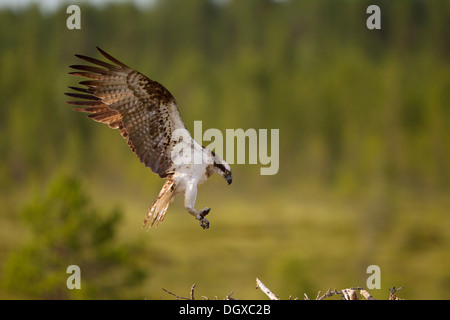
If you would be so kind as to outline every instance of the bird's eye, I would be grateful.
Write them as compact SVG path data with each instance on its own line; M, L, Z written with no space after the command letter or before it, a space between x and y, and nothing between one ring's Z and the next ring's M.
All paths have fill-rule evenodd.
M228 175L230 174L230 171L226 170L225 174L226 172L226 175Z

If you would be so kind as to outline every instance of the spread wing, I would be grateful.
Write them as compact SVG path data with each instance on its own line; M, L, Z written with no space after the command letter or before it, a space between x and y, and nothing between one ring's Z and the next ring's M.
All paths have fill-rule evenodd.
M174 130L185 127L180 116L175 99L167 89L157 82L130 68L97 47L100 53L114 64L112 64L82 55L75 55L79 58L95 65L96 66L78 65L72 65L71 68L82 71L70 72L71 75L84 77L92 79L79 82L85 88L69 87L81 93L65 93L69 96L83 99L78 101L67 101L71 105L82 106L74 109L75 111L91 113L87 116L96 121L108 124L110 128L118 129L132 150L144 164L162 177L167 177L166 170L172 165L171 153L174 143L171 138Z

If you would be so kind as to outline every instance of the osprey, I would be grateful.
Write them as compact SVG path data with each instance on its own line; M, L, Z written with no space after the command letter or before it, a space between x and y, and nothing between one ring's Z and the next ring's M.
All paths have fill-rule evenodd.
M196 218L204 229L209 228L209 222L205 217L211 210L207 207L200 210L194 208L198 186L203 183L213 174L218 174L224 177L229 185L232 181L232 173L229 165L218 155L212 151L201 146L192 138L186 129L180 116L176 101L172 94L161 84L152 80L114 58L103 50L97 47L98 51L113 64L82 55L75 56L94 65L71 65L70 67L79 71L68 73L71 75L89 78L90 80L78 82L85 88L73 87L68 87L81 93L66 93L69 97L79 98L84 100L70 101L66 103L78 106L75 111L89 113L88 117L98 122L108 124L110 128L118 129L132 150L144 164L161 177L167 179L156 200L149 209L144 219L143 228L150 219L149 228L163 220L170 204L178 194L185 194L184 205L187 211Z

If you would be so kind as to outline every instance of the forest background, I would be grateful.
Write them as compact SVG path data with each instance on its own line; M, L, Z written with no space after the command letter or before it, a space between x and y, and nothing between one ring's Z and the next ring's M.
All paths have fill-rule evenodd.
M285 1L251 0L241 1L169 0L148 3L116 2L99 5L86 2L63 2L53 10L42 9L38 4L14 9L0 8L0 299L107 299L112 298L171 299L163 288L184 296L195 282L198 296L223 298L233 290L236 298L253 299L266 298L255 286L256 276L282 298L313 296L320 290L366 285L368 265L380 266L382 289L370 291L377 298L386 297L389 288L403 286L402 297L410 299L450 299L450 28L450 1ZM147 232L141 229L142 219L161 188L163 181L140 163L117 132L72 111L63 93L78 80L67 75L70 65L80 63L73 54L83 54L99 58L96 46L164 85L175 95L185 124L192 134L194 120L202 120L203 129L279 129L279 172L273 176L260 175L260 164L233 164L233 185L215 176L199 189L197 207L211 206L210 230L204 231L183 209L183 200L175 200L162 224ZM69 30L66 26L68 4L79 4L81 11L81 30ZM373 3L381 8L381 30L368 30L366 8ZM81 270L81 290L69 290L66 285L68 265L78 265Z

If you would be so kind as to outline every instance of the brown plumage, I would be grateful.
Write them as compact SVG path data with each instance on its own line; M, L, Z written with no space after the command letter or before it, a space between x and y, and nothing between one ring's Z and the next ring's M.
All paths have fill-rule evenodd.
M175 185L173 180L169 177L168 179L161 189L157 199L153 203L149 209L144 219L143 226L141 227L145 227L148 221L152 218L150 222L150 227L156 223L156 225L163 221L168 208L171 202L174 198Z
M170 152L174 143L171 139L172 131L184 127L174 97L164 86L150 79L114 58L97 46L98 51L115 65L82 55L75 56L98 66L75 65L69 67L82 71L72 72L68 74L93 79L85 81L79 83L87 88L69 87L83 93L66 93L66 95L84 100L68 101L71 105L82 106L74 109L76 111L89 113L88 117L96 121L108 124L110 128L118 129L132 150L144 164L161 177L167 177L167 170L172 164Z

